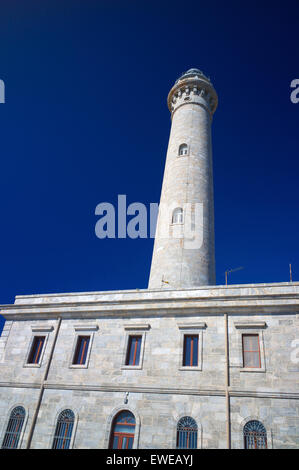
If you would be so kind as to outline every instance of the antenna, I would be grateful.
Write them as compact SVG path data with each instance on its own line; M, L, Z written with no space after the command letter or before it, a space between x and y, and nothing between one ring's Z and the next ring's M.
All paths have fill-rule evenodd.
M236 268L228 270L225 271L225 284L227 287L228 275L229 273L244 269L244 267L240 267Z
M294 282L292 280L292 266L290 262L289 266L290 274L290 282Z

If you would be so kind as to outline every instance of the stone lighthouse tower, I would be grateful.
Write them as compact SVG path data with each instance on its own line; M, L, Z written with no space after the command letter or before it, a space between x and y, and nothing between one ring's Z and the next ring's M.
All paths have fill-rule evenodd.
M212 159L211 128L213 114L217 106L217 94L210 80L200 70L193 68L182 75L175 83L168 95L168 106L171 113L172 122L163 181L152 261L149 283L149 289L165 287L177 289L215 284L214 222L213 182Z

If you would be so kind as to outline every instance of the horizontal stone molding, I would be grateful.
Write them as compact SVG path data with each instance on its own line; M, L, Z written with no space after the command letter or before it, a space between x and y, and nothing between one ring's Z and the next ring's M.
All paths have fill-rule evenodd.
M221 396L225 397L225 389L187 389L173 388L151 387L138 387L130 386L127 384L117 386L113 385L97 385L63 384L44 382L42 386L46 389L63 390L106 392L116 393L121 392L155 394L165 394L205 396ZM239 390L230 388L228 392L230 397L260 398L279 399L292 399L299 400L299 392L260 391L244 390ZM41 385L40 383L24 383L0 382L0 387L5 388L23 388L40 389Z
M278 392L268 391L250 391L246 390L246 391L230 389L229 394L232 397L259 398L280 399L294 399L299 400L299 392L293 392L295 393L289 392L282 392L276 391Z
M253 329L260 328L264 328L267 326L266 322L260 321L248 321L237 321L239 322L234 322L234 324L235 328L240 329L246 329L255 328Z
M0 382L0 387L5 388L23 388L28 389L26 388L35 389L40 389L42 384L40 383L31 383L13 382Z
M181 323L177 323L178 328L181 329L193 330L194 329L205 329L207 326L208 325L204 322L194 322L190 323L186 322L187 323L179 322Z
M49 332L53 331L54 327L53 326L45 325L34 325L36 326L31 326L32 332Z
M80 324L78 325L74 325L75 332L76 331L97 331L99 328L100 327L96 324L89 324L91 325L85 324Z
M231 301L228 299L204 301L193 301L189 299L184 302L177 302L171 301L168 306L165 302L149 303L145 305L139 302L129 306L125 304L115 305L98 305L94 303L86 304L77 303L79 304L72 306L68 304L46 305L27 305L25 306L13 305L0 310L0 313L6 318L17 320L40 319L53 319L59 317L70 319L81 318L83 313L85 318L114 317L130 317L134 314L145 316L151 315L160 317L178 314L181 316L188 316L194 314L199 314L214 315L227 313L228 314L275 314L292 313L297 314L299 310L299 298L287 299L280 296L276 300L260 299L259 301L247 298Z
M128 324L124 324L124 329L127 330L149 330L150 328L150 324L146 323L126 323Z

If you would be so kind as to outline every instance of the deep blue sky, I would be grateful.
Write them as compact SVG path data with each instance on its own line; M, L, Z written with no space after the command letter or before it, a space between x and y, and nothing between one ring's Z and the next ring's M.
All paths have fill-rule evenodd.
M292 263L294 281L299 279L298 230L298 147L299 106L290 102L290 82L299 76L298 55L299 5L296 1L273 2L139 1L44 0L28 1L2 0L0 10L0 78L6 83L6 103L0 105L1 161L0 304L12 303L16 294L147 288L153 240L99 240L94 233L96 204L105 201L115 203L119 194L127 194L128 203L138 201L148 204L159 200L170 126L170 117L166 102L168 91L181 73L192 67L198 67L210 76L219 96L219 106L214 118L213 129L217 284L223 284L225 269L242 266L246 269L231 274L230 283L280 282L289 280L288 264Z

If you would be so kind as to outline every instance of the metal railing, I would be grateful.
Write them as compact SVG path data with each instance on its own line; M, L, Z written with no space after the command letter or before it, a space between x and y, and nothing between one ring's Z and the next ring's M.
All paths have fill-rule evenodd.
M70 410L64 410L60 415L58 419L55 431L53 442L52 449L69 449L71 440L74 423L74 413Z
M16 407L11 413L2 445L2 449L17 449L19 441L25 417L25 411L23 407Z
M245 449L267 449L267 438L265 433L263 432L244 432L244 439Z

